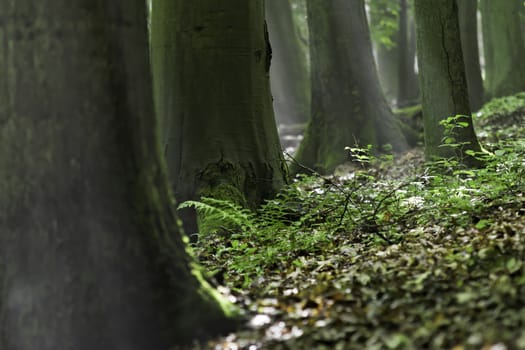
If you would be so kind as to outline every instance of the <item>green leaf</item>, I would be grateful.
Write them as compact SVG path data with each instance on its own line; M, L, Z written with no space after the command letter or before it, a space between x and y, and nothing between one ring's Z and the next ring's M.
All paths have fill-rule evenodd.
M520 270L522 266L522 262L518 260L513 257L507 261L506 266L507 270L512 274Z

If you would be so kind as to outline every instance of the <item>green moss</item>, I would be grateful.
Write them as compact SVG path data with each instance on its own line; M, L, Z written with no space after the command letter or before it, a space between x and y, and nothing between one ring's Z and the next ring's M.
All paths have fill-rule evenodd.
M203 188L199 193L199 197L208 197L225 200L231 201L243 207L247 207L247 202L245 197L243 193L239 189L239 188L232 183L227 182L223 182L216 185Z

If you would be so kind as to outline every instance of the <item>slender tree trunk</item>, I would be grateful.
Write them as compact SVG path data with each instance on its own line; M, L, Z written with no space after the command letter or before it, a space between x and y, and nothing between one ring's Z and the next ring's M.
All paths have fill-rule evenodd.
M348 158L344 150L345 146L359 145L364 146L371 144L380 150L384 144L390 144L395 151L406 150L406 142L381 91L372 54L370 38L363 1L331 0L309 0L307 4L311 44L312 94L312 118L307 128L306 135L298 151L297 158L301 163L329 172Z
M307 122L309 117L310 89L310 83L306 63L306 58L303 54L293 20L291 6L289 0L266 0L266 19L268 24L269 36L272 48L272 63L270 69L270 77L275 115L278 122L292 124Z
M57 0L41 2L26 0L1 0L0 5L0 69L3 73L0 85L0 347L7 350L131 350L166 349L206 334L226 329L231 325L210 289L197 280L198 273L190 264L172 207L153 115L144 1L104 0Z
M389 35L386 33L381 32L382 25L387 21L391 23L399 22L396 14L397 8L393 8L386 6L382 3L377 3L370 9L369 16L369 22L372 32L375 30L380 32L372 41L376 54L377 71L381 87L386 99L390 105L395 105L397 102L399 83L399 44L399 30ZM387 43L384 42L385 39L389 39Z
M417 103L419 96L419 85L417 76L414 68L415 64L415 40L413 20L409 16L409 12L407 0L400 0L399 28L398 43L399 60L398 63L398 86L397 105L401 107Z
M519 16L520 6L523 6L521 0L480 0L480 6L482 21L485 63L485 83L486 99L510 95L521 91L525 91L525 43L524 34L521 29Z
M474 163L473 159L464 156L466 150L480 151L480 147L473 129L465 70L460 39L460 33L456 0L415 0L416 28L417 34L419 75L421 83L424 122L425 150L427 158L431 159L435 157L461 157L460 160L466 163ZM468 123L466 127L457 128L454 135L456 143L467 143L462 147L455 149L440 146L445 135L444 129L439 122L455 115L463 115L460 121ZM458 150L462 154L457 154Z
M462 49L464 58L471 110L476 111L482 107L483 101L483 84L481 72L478 42L477 19L477 0L459 0L458 3Z

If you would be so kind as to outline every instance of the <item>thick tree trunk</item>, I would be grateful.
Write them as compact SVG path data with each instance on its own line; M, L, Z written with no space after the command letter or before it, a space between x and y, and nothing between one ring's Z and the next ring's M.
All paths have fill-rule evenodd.
M525 34L522 33L525 33L525 3L522 3L522 6L520 6L520 20L522 36L524 41L525 41Z
M477 18L477 0L457 0L459 11L459 20L461 36L462 49L464 58L471 110L476 111L482 107L483 101L483 84L480 65L480 59L478 43Z
M57 0L41 2L26 0L1 0L0 5L0 68L3 73L0 86L0 348L8 350L130 350L165 349L195 337L227 328L230 324L210 289L199 282L197 270L192 268L175 219L162 160L159 153L152 102L144 1L104 0Z
M421 85L424 123L425 149L427 158L463 156L466 150L480 151L480 147L473 129L469 101L464 61L461 47L457 5L455 0L415 0L416 27L417 35L419 74ZM439 122L455 115L464 115L460 122L467 122L467 126L455 130L456 143L468 143L459 149L453 149L449 147L440 147L444 136L444 129ZM459 159L467 163L474 162L470 157ZM462 154L457 154L458 150Z
M522 0L480 0L480 8L482 16L482 22L485 64L485 85L486 99L510 95L521 91L525 91L525 43L524 34L521 30L519 13Z
M168 145L168 141L171 130L175 127L172 120L175 113L175 107L174 88L177 83L176 71L172 67L175 60L176 50L173 38L175 13L172 1L155 1L149 0L150 10L149 22L150 30L150 53L152 69L155 112L160 128L160 136L163 154L166 155Z
M264 22L264 2L260 0L237 0L226 2L207 0L196 3L185 0L158 0L153 3L153 21L157 10L173 15L173 19L151 24L154 29L158 25L167 27L152 33L168 33L164 40L152 39L161 43L153 53L162 57L169 57L170 63L156 68L154 80L163 79L163 89L171 91L157 95L158 112L172 114L159 116L161 120L168 120L171 125L166 153L170 178L173 183L177 200L189 200L203 195L224 199L232 199L243 205L253 208L272 195L286 182L286 168L282 155L273 114L269 83L269 72L271 53ZM194 230L192 214L185 219L190 229Z
M294 25L291 7L289 0L266 0L266 17L272 50L272 60L270 70L270 77L274 108L276 119L279 123L297 124L307 122L309 117L310 99L310 82L304 55L301 49L298 35Z
M406 149L406 142L381 91L372 54L372 50L363 1L326 0L309 0L307 4L310 31L312 82L312 118L307 128L306 135L298 151L297 158L303 164L326 171L331 171L339 164L344 162L347 158L344 148L348 146L372 144L379 149L386 144L390 144L396 152Z

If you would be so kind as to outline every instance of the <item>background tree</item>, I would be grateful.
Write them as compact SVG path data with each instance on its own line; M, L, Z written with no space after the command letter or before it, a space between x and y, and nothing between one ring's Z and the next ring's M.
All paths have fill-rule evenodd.
M373 41L376 50L377 64L380 82L386 97L393 105L404 106L417 103L419 92L418 80L415 70L415 31L412 11L410 10L406 0L393 1L389 0L369 0L370 25Z
M346 160L345 146L359 145L364 146L371 144L379 148L386 144L390 144L396 152L406 149L406 142L381 91L375 68L363 1L326 0L309 0L307 4L310 36L312 82L312 117L306 131L305 138L301 144L297 154L297 159L306 165L328 171Z
M400 0L399 25L399 35L398 39L399 51L398 86L397 105L401 107L417 103L419 99L419 85L417 76L415 70L416 44L414 18L413 20L412 11L409 11L409 2L406 0Z
M202 195L233 200L243 205L254 208L264 199L273 195L286 181L286 168L282 155L273 114L269 84L270 48L265 30L264 13L264 2L260 0L249 1L237 0L226 2L207 0L196 3L184 0L159 0L153 2L152 17L153 54L155 63L164 60L165 64L154 67L156 86L165 91L156 96L160 120L168 120L174 127L170 128L166 151L169 175L175 190L176 198L180 200L189 200ZM185 219L189 232L196 232L191 213ZM164 16L165 20L155 21Z
M397 100L399 84L399 44L399 1L383 0L368 0L369 10L369 20L371 36L375 51L379 80L385 96L392 105L397 104Z
M9 1L1 0L0 5L0 70L5 73L0 80L0 316L0 348L14 350L166 349L195 337L225 329L231 325L211 289L202 283L188 256L175 218L157 138L152 102L144 1L64 0L37 2L26 0Z
M461 150L467 150L480 151L480 147L473 129L468 95L468 91L460 39L460 33L456 0L415 0L416 28L417 35L419 74L422 93L422 101L424 124L425 150L427 158L457 156L455 149L448 147L440 147L445 134L441 121L457 115L463 115L460 122L467 123L465 127L455 129L455 143L465 143ZM468 156L464 161L473 161Z
M309 119L310 83L305 57L300 46L299 38L293 20L291 5L289 0L266 0L266 17L272 51L272 60L270 70L270 78L275 116L278 122L291 124L304 123Z
M480 64L480 57L478 43L477 8L478 0L462 0L458 2L460 31L463 56L465 64L465 70L467 81L469 94L470 106L472 111L477 111L482 107L483 101L483 83Z
M520 7L523 5L521 0L500 0L496 1L486 0L480 0L480 7L482 18L483 42L485 62L485 90L487 99L509 95L525 90L525 65L523 57L525 57L525 44L523 34L520 25Z

